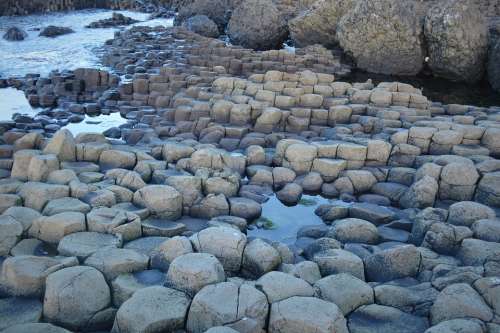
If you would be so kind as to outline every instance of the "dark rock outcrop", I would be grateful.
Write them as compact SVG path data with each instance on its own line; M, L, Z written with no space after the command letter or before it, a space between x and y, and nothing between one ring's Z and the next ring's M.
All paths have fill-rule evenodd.
M67 27L63 27L53 26L51 25L46 27L40 32L39 36L54 38L62 35L69 34L74 32L71 28Z
M12 27L7 30L3 37L5 40L12 41L21 41L25 39L28 36L26 32L23 30L17 27Z

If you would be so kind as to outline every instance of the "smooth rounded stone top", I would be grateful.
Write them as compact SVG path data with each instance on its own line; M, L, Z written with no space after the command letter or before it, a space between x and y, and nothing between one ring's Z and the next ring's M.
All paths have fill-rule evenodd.
M141 332L172 332L177 330L181 330L184 326L184 321L189 307L190 301L188 297L183 293L179 291L159 286L151 286L137 291L120 307L116 315L112 331L118 333Z
M256 281L255 286L266 294L267 298L270 303L275 303L293 296L314 296L314 290L309 283L301 279L286 273L274 271L264 275Z
M204 332L207 333L237 333L239 332L229 327L219 326L216 327L213 327Z
M230 209L230 215L231 215L243 218L249 221L253 220L261 216L262 209L261 205L255 201L247 198L239 197L234 197L229 199Z
M431 308L430 317L433 324L437 324L443 321L461 318L474 318L489 322L493 317L493 313L479 293L468 284L464 283L457 283L448 286L438 295L432 307Z
M470 201L463 201L452 204L449 208L448 222L452 224L462 226L466 226L470 227L475 221L483 219L494 219L496 215L495 211L491 208L485 205L476 202Z
M365 280L365 273L362 259L354 253L344 250L343 249L332 249L324 250L314 254L313 261L317 263L320 269L322 276L341 273L348 273L362 280Z
M116 248L121 247L122 241L120 237L113 235L94 232L78 232L66 236L61 239L57 248L60 255L69 256L76 256L79 260L83 260L97 251L103 248Z
M219 217L212 218L208 223L210 226L210 223L222 223L238 227L239 230L243 232L247 229L247 221L243 218L242 218L235 216L217 216Z
M392 307L371 304L359 308L349 316L348 325L351 333L376 333L397 332L420 333L425 331L429 325L427 319L409 314Z
M344 315L347 315L361 306L374 303L374 296L373 289L365 282L349 274L341 273L342 274L331 275L318 280L314 285L315 291L321 299L335 303L342 311Z
M133 250L120 248L105 248L95 252L85 260L84 264L95 268L102 272L107 280L112 280L121 274L145 270L148 267L149 257Z
M344 243L356 243L377 244L379 237L377 227L373 224L365 220L360 219L356 218L345 218L347 219L338 220L334 222L331 230L327 233L327 237L331 237L336 239Z
M5 298L0 300L0 331L14 325L37 322L41 319L42 313L42 303L38 299L20 298Z
M63 257L55 258L26 255L20 256L8 257L3 263L0 275L0 280L7 289L8 293L15 296L32 297L40 297L43 293L45 286L45 280L48 274L66 267L77 265L78 261L74 257L70 258Z
M43 210L43 215L53 215L64 212L80 212L85 214L89 212L91 208L89 205L83 202L76 198L67 197L65 198L55 199L48 202Z
M142 222L143 234L146 236L156 236L171 237L179 235L183 233L187 229L185 224L180 222L150 217Z
M174 220L181 218L183 201L182 195L173 187L166 185L148 185L135 192L133 200L136 205L148 208L151 212L153 214L163 218Z
M222 227L210 227L199 232L192 236L191 239L193 246L197 252L209 253L214 255L222 264L225 270L228 271L238 272L240 269L242 261L243 252L247 242L247 237L241 232L232 228Z
M155 285L162 286L166 281L166 277L163 272L156 270L146 270L133 273L120 274L116 279L112 281L113 297L113 303L117 308L127 300L132 297L133 293L140 289Z
M179 290L182 290L189 294L195 294L205 286L211 284L226 281L225 273L222 265L215 256L204 253L188 253L174 259L170 265L167 274L167 284Z
M199 333L204 332L212 326L221 325L230 325L239 321L247 321L250 326L251 322L255 328L261 329L265 326L268 314L268 303L265 295L254 287L250 285L246 284L239 285L232 282L223 282L217 284L209 285L200 290L193 299L188 315L186 325L188 332Z
M71 333L71 332L63 328L47 323L26 323L24 324L20 324L14 325L2 331L2 333Z
M327 333L331 332L340 333L349 333L346 325L346 321L339 308L333 303L312 297L303 297L295 296L273 304L272 303L269 324L269 332L276 332L299 333Z
M86 266L74 266L76 267L65 268L49 275L46 281L46 285L43 308L44 317L47 321L60 323L63 326L75 330L84 330L93 324L98 322L100 317L99 313L107 308L110 304L111 299L110 294L110 290L102 274L94 268Z

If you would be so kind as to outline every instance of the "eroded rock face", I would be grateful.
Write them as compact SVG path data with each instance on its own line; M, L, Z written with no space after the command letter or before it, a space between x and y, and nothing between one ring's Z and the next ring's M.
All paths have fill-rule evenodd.
M234 44L238 44L248 48L259 49L259 50L277 47L285 40L287 33L286 23L281 14L273 3L269 0L250 0L244 2L234 10L228 25L228 34L231 40Z
M434 75L457 81L463 81L471 83L479 81L484 73L488 49L488 33L487 22L477 6L471 2L460 0L448 0L443 2L436 3L426 14L424 27L425 37L429 55L428 63Z
M341 46L355 61L359 68L376 73L402 75L415 75L423 68L424 54L423 31L419 16L414 14L418 13L417 2L409 0L395 2L388 0L369 0L367 1L359 1L353 9L347 12L340 21L337 28L337 36Z
M293 19L289 21L288 25L292 39L297 47L304 47L309 45L320 44L328 47L332 47L338 45L338 40L336 35L338 22L347 12L355 6L357 0L321 0L315 2L311 7Z

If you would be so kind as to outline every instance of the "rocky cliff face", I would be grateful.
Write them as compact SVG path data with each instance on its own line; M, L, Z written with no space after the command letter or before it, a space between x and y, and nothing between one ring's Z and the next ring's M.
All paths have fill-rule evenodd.
M47 12L67 10L73 10L91 8L129 9L134 8L141 3L141 1L129 0L4 0L0 2L0 16L5 15L25 15L33 13Z

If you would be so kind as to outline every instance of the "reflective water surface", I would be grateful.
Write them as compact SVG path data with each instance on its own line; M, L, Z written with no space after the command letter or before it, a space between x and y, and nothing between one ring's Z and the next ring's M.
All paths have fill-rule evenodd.
M121 27L101 29L89 29L84 27L90 23L102 19L110 18L112 11L108 10L82 10L78 11L22 16L8 17L4 16L0 17L0 77L18 76L30 73L37 73L45 76L52 70L74 69L80 67L94 67L99 65L98 57L93 50L97 47L102 46L106 40L113 38L114 32L127 27ZM173 26L173 20L164 18L148 20L150 14L127 11L118 11L125 15L141 21L133 25L164 26ZM39 37L39 30L49 25L63 26L71 28L76 32L54 38ZM7 41L1 38L7 29L13 26L21 27L29 34L25 41L15 42Z

